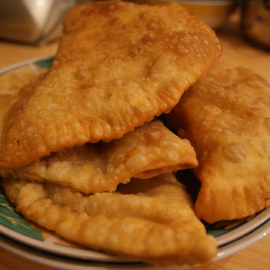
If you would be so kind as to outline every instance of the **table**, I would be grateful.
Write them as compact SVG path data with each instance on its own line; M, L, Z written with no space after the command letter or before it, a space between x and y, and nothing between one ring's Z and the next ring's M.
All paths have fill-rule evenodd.
M241 37L238 25L235 20L235 18L232 18L225 27L216 32L223 48L223 54L220 60L235 66L243 66L251 68L257 73L261 75L270 83L270 52L261 50L248 43ZM266 270L270 269L270 234L260 241L236 254L221 260L209 264L205 266L197 267L193 268L193 270L230 270L234 269L241 270ZM0 68L25 60L37 57L55 54L57 47L57 42L40 47L31 46L13 43L3 42L0 41ZM12 269L21 270L55 270L56 268L38 264L20 257L0 248L0 270L8 270Z

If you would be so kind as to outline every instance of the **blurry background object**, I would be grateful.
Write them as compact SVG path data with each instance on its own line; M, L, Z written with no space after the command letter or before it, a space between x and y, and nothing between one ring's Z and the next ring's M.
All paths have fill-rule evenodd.
M238 4L238 0L177 0L174 2L178 2L185 6L188 10L194 14L208 25L215 30L223 26L226 21L226 20L235 10Z
M61 23L68 10L71 6L85 2L82 0L0 0L0 38L6 40L26 43L36 45L45 44L60 37L62 27Z
M189 11L195 15L201 20L215 30L216 30L223 26L227 19L235 10L238 5L239 0L124 0L140 4L149 4L151 5L159 3L170 2L177 2L181 4L186 7Z
M242 0L241 5L242 12L241 15L241 29L244 36L249 40L256 44L268 49L270 49L270 0Z

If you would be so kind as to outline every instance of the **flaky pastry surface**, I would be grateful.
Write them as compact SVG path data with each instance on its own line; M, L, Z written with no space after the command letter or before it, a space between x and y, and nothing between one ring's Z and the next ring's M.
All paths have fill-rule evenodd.
M263 78L246 68L234 68L220 63L209 76L195 85L184 95L179 103L168 117L169 125L178 131L179 136L189 139L197 154L199 165L195 170L196 175L201 182L201 187L195 205L195 211L198 217L210 223L223 220L239 219L253 214L270 205L270 171L269 167L270 151L270 85Z
M16 208L20 212L27 218L50 230L54 231L60 236L68 240L93 249L104 250L124 258L131 258L161 266L204 263L209 262L216 254L216 244L213 236L206 235L204 226L193 212L191 200L181 183L167 181L172 175L165 174L161 176L149 179L132 179L130 183L124 185L120 185L116 192L111 193L105 192L87 196L56 184L35 182L10 178L5 178L2 183L7 195Z
M34 89L46 75L47 69L40 68L37 66L25 66L9 71L0 75L0 150L4 142L7 131L12 126L17 115L32 93Z
M0 74L0 92L1 96L9 95L14 96L16 97L21 89L21 88L30 83L37 78L37 76L44 72L46 69L39 68L38 66L34 66L26 65L22 67L21 67L5 72L2 74ZM2 105L0 108L2 109Z
M87 144L63 150L59 152L53 153L48 157L44 157L28 165L9 171L2 171L3 176L10 172L15 178L35 180L44 182L47 181L61 184L63 186L68 186L85 193L93 193L105 191L114 191L119 183L128 183L132 177L145 178L149 178L164 173L190 168L195 168L198 164L195 152L189 141L181 139L165 127L161 121L154 120L136 129L132 132L126 134L121 138L107 143L103 142L96 144Z
M47 77L35 90L33 94L19 114L15 122L7 131L0 155L0 169L9 169L25 165L53 152L88 142L107 141L117 138L159 115L164 112L170 111L177 103L184 92L189 86L209 73L219 59L221 52L221 48L213 30L200 21L179 4L175 3L159 6L136 5L131 3L118 1L102 1L72 8L64 21L63 33L53 65Z

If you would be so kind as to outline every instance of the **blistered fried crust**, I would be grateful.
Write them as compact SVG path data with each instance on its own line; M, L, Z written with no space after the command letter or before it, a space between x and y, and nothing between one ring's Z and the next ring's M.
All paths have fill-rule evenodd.
M72 8L64 21L64 30L56 56L49 74L31 97L6 135L0 158L0 168L8 169L25 165L53 152L88 142L107 141L118 138L156 116L171 110L188 87L209 72L215 65L221 55L221 48L215 34L211 29L181 6L175 3L169 3L163 6L136 5L131 3L118 1L103 1Z
M133 179L129 184L121 185L116 192L110 193L105 192L87 196L55 184L33 182L9 178L3 180L3 185L7 195L19 211L27 218L50 230L54 231L61 237L92 249L104 250L124 258L131 258L160 266L189 264L190 265L209 262L216 254L216 247L214 237L206 235L204 226L195 215L192 209L192 203L183 186L178 183L173 184L165 179L173 175L165 175L147 180L139 179Z
M26 65L22 67L21 67L11 70L9 70L0 75L0 92L1 96L6 95L17 96L22 87L30 83L37 78L37 76L44 72L47 69L42 69L37 66L33 65ZM2 109L1 105L0 109Z
M145 178L149 178L161 174L189 168L195 168L198 164L195 152L189 141L181 139L169 130L158 120L154 120L149 123L145 123L144 126L140 127L118 139L108 143L88 144L67 149L57 153L53 153L48 157L44 157L37 161L25 166L9 171L16 178L58 183L64 186L68 186L85 193L93 193L105 191L114 191L119 183L128 183L132 177ZM8 172L3 170L1 175L5 176Z
M7 131L14 123L14 119L17 115L19 109L20 110L33 91L33 90L37 85L44 77L48 69L42 69L38 67L33 65L34 66L24 66L7 72L0 75L0 149L2 146L2 144L5 140L5 135Z
M21 89L28 84L29 84L36 80L39 75L45 71L37 67L33 66L32 68L29 66L26 66L19 68L0 74L0 125L2 126L4 122L4 115L10 108L15 101L18 96Z
M195 172L201 183L201 188L195 206L195 211L199 218L211 223L221 220L239 219L253 214L270 205L270 170L269 166L270 152L270 86L266 81L251 70L244 68L232 68L220 63L212 74L195 85L184 95L170 117L171 125L175 128L183 126L178 132L180 136L188 138L195 149L199 163Z

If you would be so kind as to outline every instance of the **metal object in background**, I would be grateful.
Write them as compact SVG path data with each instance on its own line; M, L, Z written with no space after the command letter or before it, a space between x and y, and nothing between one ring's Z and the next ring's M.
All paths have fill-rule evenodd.
M246 0L241 3L242 7L241 20L241 29L243 33L244 37L256 44L261 46L267 49L270 49L270 0Z
M0 38L2 39L36 45L45 44L60 37L62 29L61 23L69 8L74 5L81 3L85 1L67 0L0 0Z

